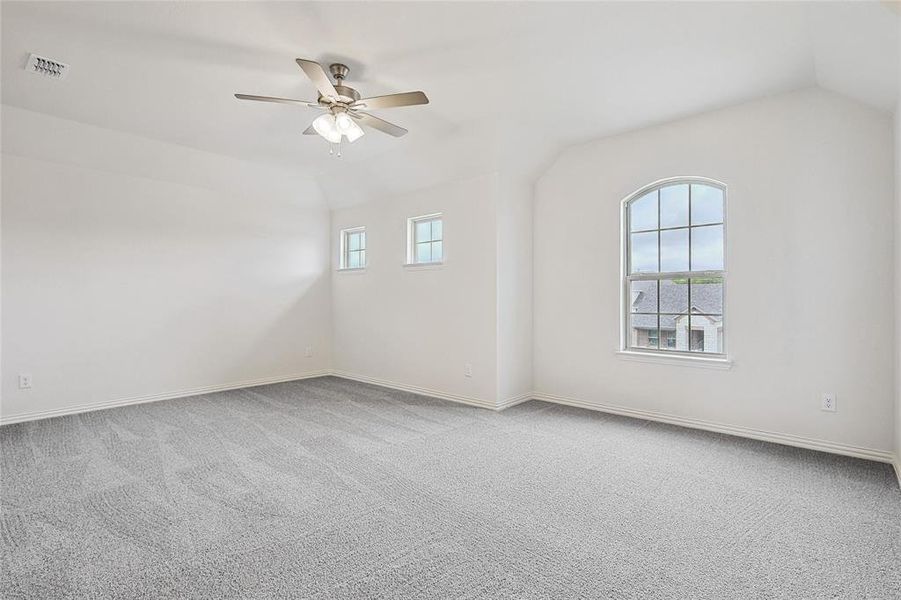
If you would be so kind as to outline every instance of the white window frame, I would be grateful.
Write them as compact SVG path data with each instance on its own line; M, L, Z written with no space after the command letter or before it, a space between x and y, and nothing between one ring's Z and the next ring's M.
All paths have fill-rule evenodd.
M621 319L620 354L637 356L677 363L699 362L718 363L728 368L731 364L727 352L726 318L727 254L727 218L728 195L726 184L710 178L691 176L680 176L656 181L643 187L629 195L622 201L621 224ZM689 184L689 220L691 213L691 184L699 184L719 188L723 194L723 270L673 272L631 273L631 244L630 207L632 202L656 190L679 184ZM679 278L688 278L689 291L688 328L691 332L691 306L690 283L692 278L722 278L723 300L722 315L723 331L721 352L704 352L685 350L661 350L659 345L664 338L658 328L658 348L631 347L631 342L630 320L632 299L629 285L633 281L661 280ZM689 225L689 267L691 252L691 233L693 226ZM659 194L657 232L661 231L659 219ZM660 249L660 239L658 234L658 262ZM658 296L658 323L659 319L659 300ZM665 231L671 228L661 228Z
M406 266L417 266L442 265L446 259L447 254L445 240L445 225L443 217L443 213L432 213L430 214L407 218L407 241ZM441 260L426 261L417 261L416 245L419 241L416 237L416 225L423 222L430 222L432 221L441 221L442 225L442 234L440 239L430 239L429 242L433 242L440 241L442 248L442 256Z
M365 269L368 263L368 254L366 238L366 230L365 226L360 226L340 230L339 236L340 240L339 249L339 270L345 271L354 270L352 271ZM350 253L352 252L349 247L348 240L351 234L363 233L363 241L361 249L352 251L355 252L364 251L364 259L362 265L358 267L350 267Z

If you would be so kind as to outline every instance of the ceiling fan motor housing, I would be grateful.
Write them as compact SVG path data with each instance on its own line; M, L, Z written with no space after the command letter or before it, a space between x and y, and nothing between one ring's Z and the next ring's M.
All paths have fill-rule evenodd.
M345 65L340 63L334 63L329 66L329 71L336 80L335 89L339 96L337 100L342 103L351 104L360 99L360 94L354 89L348 86L343 85L343 81L349 72L349 68Z

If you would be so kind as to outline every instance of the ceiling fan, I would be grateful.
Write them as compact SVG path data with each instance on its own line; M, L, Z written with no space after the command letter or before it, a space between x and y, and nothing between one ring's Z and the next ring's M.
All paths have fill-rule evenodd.
M344 64L336 63L330 65L329 70L335 80L334 85L320 64L314 61L298 58L296 62L315 86L319 94L317 101L310 101L235 93L237 99L290 104L310 107L327 111L315 119L303 133L307 135L320 135L331 143L339 145L338 155L340 156L340 144L343 138L352 143L365 134L360 125L368 126L393 136L400 137L406 134L408 130L372 115L364 110L400 107L405 106L428 104L429 100L422 91L407 92L367 98L362 98L358 91L343 84L350 69Z

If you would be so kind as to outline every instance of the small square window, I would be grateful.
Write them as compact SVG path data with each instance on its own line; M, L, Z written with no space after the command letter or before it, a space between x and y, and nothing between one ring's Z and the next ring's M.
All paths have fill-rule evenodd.
M366 267L366 234L365 227L354 228L342 230L340 234L340 269L361 269Z
M442 216L440 213L408 219L408 241L407 264L427 264L442 263L444 258L443 249L443 223Z

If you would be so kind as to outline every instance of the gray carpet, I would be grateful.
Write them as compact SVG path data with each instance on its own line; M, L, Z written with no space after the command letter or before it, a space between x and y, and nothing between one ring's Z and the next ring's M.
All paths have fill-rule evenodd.
M890 466L532 401L499 413L332 378L322 378L109 410L2 427L2 500L0 594L3 598L609 598L614 599L901 598L901 494Z

